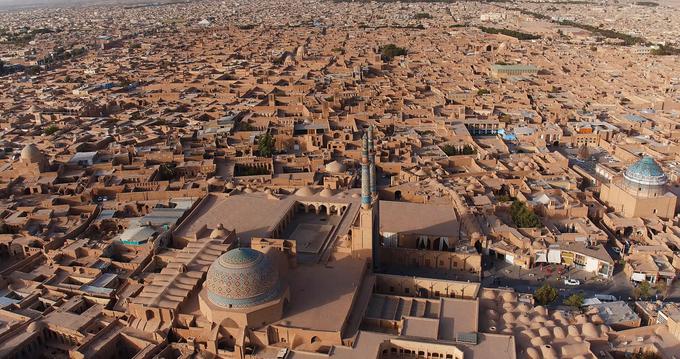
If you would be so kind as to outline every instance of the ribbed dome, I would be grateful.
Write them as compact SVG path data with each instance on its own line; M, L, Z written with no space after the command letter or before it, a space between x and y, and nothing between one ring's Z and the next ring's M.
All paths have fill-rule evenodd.
M207 273L206 286L208 293L208 298L216 305L229 308L238 308L254 306L271 300L277 297L280 292L279 274L277 268L261 252L248 248L236 248L222 255L212 264Z
M44 157L41 151L33 144L29 144L23 148L21 152L20 157L23 162L32 163L37 163L41 161Z
M624 178L631 182L643 185L665 185L667 182L667 176L653 158L649 156L645 156L627 169L624 174Z

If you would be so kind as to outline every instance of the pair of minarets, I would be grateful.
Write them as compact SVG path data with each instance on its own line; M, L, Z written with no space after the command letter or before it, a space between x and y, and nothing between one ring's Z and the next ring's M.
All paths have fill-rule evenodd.
M375 146L373 133L375 129L371 125L363 136L362 155L361 163L362 169L361 179L362 181L361 194L362 208L371 208L374 199L378 196L377 192L375 158Z

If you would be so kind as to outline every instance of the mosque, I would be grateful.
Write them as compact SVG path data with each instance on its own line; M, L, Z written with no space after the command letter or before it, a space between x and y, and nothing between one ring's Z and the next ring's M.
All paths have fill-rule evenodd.
M674 217L676 211L677 197L668 189L668 178L661 168L652 157L644 156L625 170L623 174L612 178L611 182L602 186L600 195L601 199L614 209L629 218L636 217L657 217L666 219Z
M499 344L507 357L515 357L511 336L477 333L477 316L467 317L478 310L479 283L380 274L381 258L400 256L395 247L383 253L385 230L395 239L402 232L409 232L394 241L430 241L428 235L443 243L441 238L456 238L458 229L450 209L439 211L438 207L421 212L425 218L416 218L421 207L413 208L413 203L386 202L387 209L381 212L376 183L375 148L372 128L362 138L360 173L361 189L300 188L292 193L236 188L227 193L212 193L204 197L173 233L173 242L186 244L183 250L158 254L166 258L167 266L148 276L144 290L130 298L128 307L133 327L147 331L169 331L176 340L207 356L226 358L275 357L280 349L295 351L296 358L322 354L339 357L389 357L394 354L423 353L424 357L451 358L483 357ZM435 345L432 340L443 341Z

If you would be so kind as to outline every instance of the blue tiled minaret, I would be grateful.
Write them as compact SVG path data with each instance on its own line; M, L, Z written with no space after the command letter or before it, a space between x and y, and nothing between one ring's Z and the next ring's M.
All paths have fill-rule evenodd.
M372 200L370 184L370 176L369 149L369 143L368 136L365 134L363 138L361 166L362 167L361 180L362 185L361 188L361 198L362 208L370 208Z

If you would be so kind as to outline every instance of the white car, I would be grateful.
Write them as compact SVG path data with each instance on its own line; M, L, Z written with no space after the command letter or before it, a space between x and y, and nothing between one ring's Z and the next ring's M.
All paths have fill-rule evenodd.
M579 280L575 279L565 279L564 282L565 285L573 286L577 286L581 284Z

